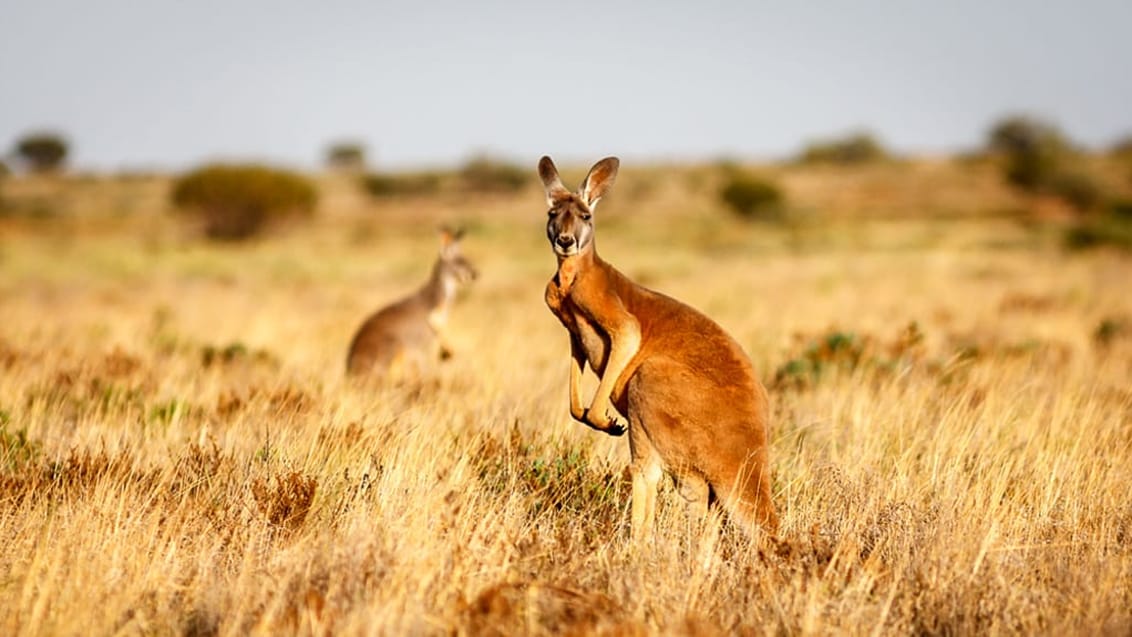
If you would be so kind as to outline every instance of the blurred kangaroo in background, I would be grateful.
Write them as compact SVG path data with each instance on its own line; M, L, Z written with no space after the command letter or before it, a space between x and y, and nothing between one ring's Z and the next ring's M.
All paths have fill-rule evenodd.
M541 158L538 168L548 202L547 237L557 258L557 271L546 287L545 302L569 332L571 355L569 401L571 417L594 429L618 436L626 431L617 412L628 418L632 484L631 533L637 545L653 527L659 479L666 472L672 475L682 495L707 513L709 505L719 504L752 538L759 527L774 536L779 523L771 497L767 444L768 396L740 345L710 318L677 300L637 285L596 254L593 214L597 202L613 186L620 160L606 157L593 166L576 194L566 190L550 157ZM600 379L589 408L583 408L580 381L587 362Z
M478 272L462 253L460 242L463 232L441 229L440 234L441 247L429 280L416 292L377 311L364 322L352 340L347 360L347 374L355 376L369 374L396 377L419 372L432 361L438 358L445 359L452 356L444 335L450 307L458 287L475 279Z

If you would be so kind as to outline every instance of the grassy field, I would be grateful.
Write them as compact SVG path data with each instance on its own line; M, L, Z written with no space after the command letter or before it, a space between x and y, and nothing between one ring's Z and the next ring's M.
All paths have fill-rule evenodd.
M1129 634L1132 619L1132 257L1114 251L1066 252L1059 245L1057 203L1024 200L1002 186L993 168L940 159L854 169L770 167L793 201L791 221L773 225L730 219L713 199L713 167L625 167L616 192L598 211L598 251L636 280L701 308L738 338L772 392L771 453L782 538L755 546L728 529L705 562L697 525L670 484L663 486L654 541L639 554L628 547L627 440L599 435L570 420L567 410L568 339L541 299L555 264L543 234L544 203L537 187L516 196L369 202L340 177L322 177L323 198L317 219L246 245L214 245L195 238L166 210L164 177L10 179L4 192L32 213L0 219L0 633L9 635L476 634ZM379 387L347 382L343 372L348 341L366 314L426 279L441 221L467 224L466 252L482 273L451 314L454 356L411 387Z

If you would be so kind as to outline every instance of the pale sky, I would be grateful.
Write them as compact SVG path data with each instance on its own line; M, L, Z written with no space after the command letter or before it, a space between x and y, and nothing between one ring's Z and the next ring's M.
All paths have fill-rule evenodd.
M1099 147L1132 132L1132 4L1129 0L1062 2L1015 0L799 2L714 1L600 2L431 2L83 0L0 0L0 151L29 129L52 128L66 132L73 144L73 164L84 169L182 168L209 159L265 159L303 167L318 166L329 141L348 137L366 142L375 166L396 167L457 163L480 150L531 164L542 154L585 163L610 153L640 161L733 157L770 158L790 155L811 139L866 127L899 152L935 152L974 147L997 117L1017 110L1048 117L1079 142Z

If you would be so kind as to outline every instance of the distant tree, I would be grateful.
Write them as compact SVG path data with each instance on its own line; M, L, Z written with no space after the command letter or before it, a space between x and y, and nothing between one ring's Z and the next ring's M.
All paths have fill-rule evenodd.
M807 163L860 164L882 160L887 158L889 154L882 145L870 132L856 132L840 138L816 141L807 145L799 158L800 162Z
M10 173L10 171L6 163L0 160L0 213L3 213L5 206L6 208L3 190L3 184Z
M1080 213L1098 210L1107 199L1107 193L1098 181L1079 167L1079 155L1073 144L1055 124L1027 115L1010 115L996 122L988 131L986 146L989 151L1004 158L1003 175L1009 184L1027 193L1050 195L1060 198Z
M729 175L719 191L720 198L736 215L748 219L775 220L781 218L784 196L780 188L770 180L731 169Z
M348 141L334 143L329 146L326 153L326 163L331 169L360 172L366 168L366 149L363 143Z
M1112 157L1123 161L1125 165L1126 176L1128 184L1132 184L1132 135L1127 135L1114 143L1109 149L1109 153Z
M1132 200L1118 199L1110 201L1107 205L1100 208L1099 212L1084 217L1077 223L1068 227L1065 234L1066 245L1071 248L1082 249L1103 246L1111 246L1127 252L1132 252Z
M1102 184L1096 179L1087 173L1079 170L1061 169L1050 178L1048 185L1049 192L1060 198L1079 212L1087 212L1097 210L1108 200L1108 193Z
M1028 150L1005 153L1004 175L1008 183L1020 189L1031 192L1046 191L1058 178L1063 169L1065 151L1059 147L1047 146L1035 146Z
M523 168L510 163L485 156L477 156L468 161L460 170L460 180L463 188L469 192L488 193L510 193L520 190L526 186L531 179L532 171Z
M1031 116L1014 114L1004 117L992 126L987 135L987 148L992 152L1015 156L1026 154L1043 154L1052 155L1064 153L1072 148L1065 136L1055 124Z
M317 201L317 189L305 176L291 171L253 164L238 165L226 164L211 164L196 169L180 177L174 185L171 195L172 202L176 208L205 220L205 233L211 238L226 240L246 239L258 233L271 221L285 217L311 214Z
M46 172L58 170L63 166L68 152L68 143L62 135L52 132L34 132L21 137L16 143L15 154L31 170L37 172Z
M362 188L373 197L379 199L403 197L418 197L435 195L440 192L442 183L442 175L432 172L423 172L419 173L374 173L363 175L361 181Z

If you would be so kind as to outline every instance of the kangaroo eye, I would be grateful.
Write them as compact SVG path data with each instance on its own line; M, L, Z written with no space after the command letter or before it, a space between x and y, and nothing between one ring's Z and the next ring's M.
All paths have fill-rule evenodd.
M588 221L591 219L592 215L591 213L581 213L581 218L586 221Z
M557 209L552 208L547 213L549 217L553 217L557 216L558 212Z

